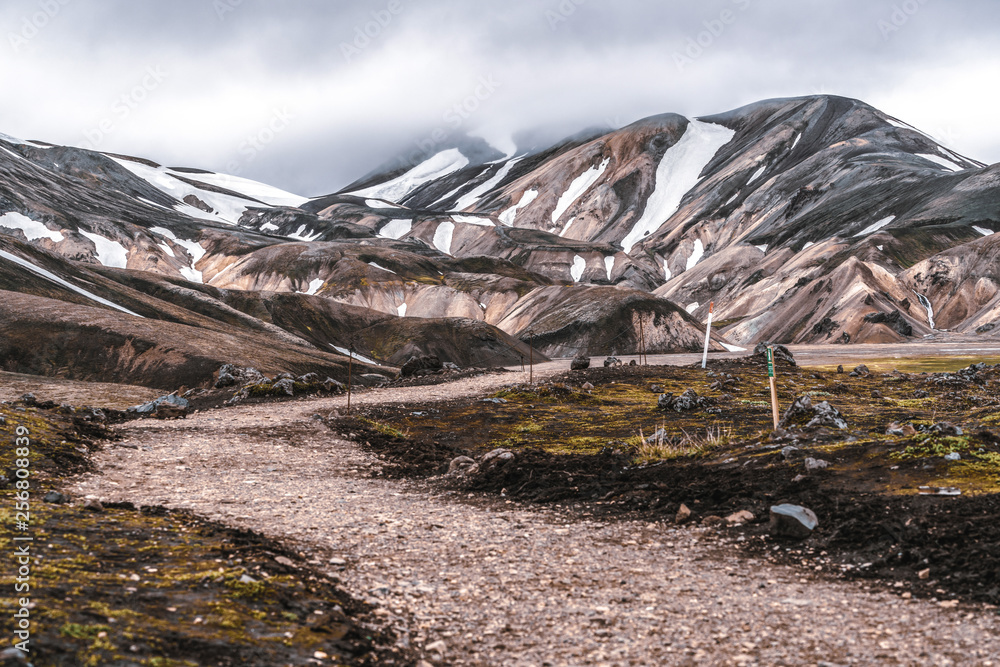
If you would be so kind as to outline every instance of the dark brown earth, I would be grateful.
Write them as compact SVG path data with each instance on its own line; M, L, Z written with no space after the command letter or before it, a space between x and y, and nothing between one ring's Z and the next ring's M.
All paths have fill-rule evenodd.
M510 448L517 456L512 464L462 480L460 487L538 504L580 504L596 516L672 520L683 502L693 511L693 521L749 509L757 518L742 527L721 529L742 535L741 547L754 555L875 582L899 594L1000 604L1000 465L1000 439L995 412L1000 396L1000 367L956 373L924 374L878 373L860 377L779 366L780 401L786 407L794 396L810 391L839 408L849 422L849 430L793 430L773 437L762 364L747 360L710 363L709 371L741 377L742 383L712 391L701 367L601 367L567 373L541 386L502 392L507 404L481 403L481 399L365 408L356 416L333 422L336 432L351 431L389 462L395 475L441 475L457 455L478 456L496 447ZM659 463L635 465L635 438L641 426L647 436L661 425L673 436L704 430L706 424L722 425L732 436L727 444ZM802 543L775 540L767 535L768 507L782 503L801 504L817 512L821 526ZM708 398L720 414L657 412L650 383L666 385L670 391L689 386ZM966 434L957 439L930 435L929 427L944 420L960 425ZM912 436L885 436L890 422L913 423L920 432ZM961 488L961 496L918 495L920 486ZM593 442L581 437L574 453L571 436L599 432L607 445L593 452ZM803 463L807 457L829 461L829 468L809 472ZM949 449L962 450L962 461L950 463L941 458ZM622 412L635 399L643 404L621 419ZM552 420L562 420L565 429L553 435ZM786 460L781 448L791 445L799 448ZM595 386L591 395L579 389L586 381ZM926 399L913 398L920 390L929 392Z

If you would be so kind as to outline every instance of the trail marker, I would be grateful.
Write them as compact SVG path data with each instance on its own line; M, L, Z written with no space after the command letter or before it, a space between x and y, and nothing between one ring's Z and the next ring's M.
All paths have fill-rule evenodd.
M773 347L767 346L767 367L770 387L772 408L772 412L774 429L778 429L779 419L779 414L776 388L774 358Z
M640 362L644 365L648 365L648 357L646 359L643 320L641 314L639 316L640 340Z
M714 302L710 302L706 331L703 356L702 368L705 369L707 366L707 360L710 342L710 336L712 324L714 307Z
M349 415L351 411L351 395L352 373L352 365L354 353L354 348L352 344L349 350L349 367L347 389L347 414Z

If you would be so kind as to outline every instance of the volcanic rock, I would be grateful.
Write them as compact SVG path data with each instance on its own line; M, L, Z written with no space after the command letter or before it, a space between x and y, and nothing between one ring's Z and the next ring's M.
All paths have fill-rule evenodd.
M590 367L590 357L586 356L577 356L572 360L571 365L571 370L584 370Z
M403 365L400 370L400 377L409 377L421 374L426 374L436 372L442 370L443 364L440 358L435 355L422 355L420 356L412 356Z
M809 537L818 525L818 519L813 511L801 506L789 504L782 504L770 507L770 516L769 533L775 537L785 537L797 539L803 539Z
M805 428L811 428L825 426L843 430L848 428L847 422L836 408L831 405L825 400L813 406L811 399L807 394L796 398L785 412L779 423L780 428L787 429L794 426Z

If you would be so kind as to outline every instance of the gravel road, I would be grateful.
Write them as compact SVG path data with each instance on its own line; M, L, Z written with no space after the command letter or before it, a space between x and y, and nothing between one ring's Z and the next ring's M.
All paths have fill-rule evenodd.
M75 479L69 491L104 499L191 509L203 515L293 541L356 596L378 605L377 615L398 628L404 642L425 650L428 662L459 665L1000 665L1000 622L995 611L978 606L948 608L825 578L824 573L781 567L742 556L711 529L625 521L601 522L587 516L586 508L526 508L495 498L457 496L431 484L379 478L379 461L348 440L338 439L314 416L345 407L343 397L241 407L195 414L184 421L138 421L118 427L123 439L98 454L99 473ZM426 401L488 391L522 379L511 374L483 376L440 386L383 390L355 396L355 403ZM536 378L563 366L536 368Z

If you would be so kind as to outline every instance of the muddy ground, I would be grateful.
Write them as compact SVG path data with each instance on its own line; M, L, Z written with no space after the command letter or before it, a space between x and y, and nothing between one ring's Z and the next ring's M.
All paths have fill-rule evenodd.
M437 403L361 408L355 415L329 421L334 432L350 435L384 457L397 475L429 477L446 473L450 462L458 456L478 457L498 447L514 452L512 463L443 481L459 488L609 517L674 519L682 503L692 510L691 520L712 524L741 509L753 512L754 520L742 526L719 525L719 530L735 533L740 547L750 553L840 577L867 579L904 596L1000 603L1000 367L975 367L956 373L840 373L778 365L779 400L786 408L795 397L809 393L814 403L826 400L845 416L849 428L795 428L773 432L765 370L761 360L711 361L707 374L700 366L595 368L567 373L541 385L516 387L486 397ZM782 503L802 504L816 512L821 523L809 539L796 543L768 536L768 507ZM660 462L640 461L638 433L648 436L660 427L675 444ZM691 388L707 402L689 413L657 409L658 390L678 394ZM959 427L963 434L934 433L932 428L943 421ZM885 434L893 422L914 427L903 435ZM806 459L822 460L827 468L807 470ZM933 495L943 488L962 495ZM961 459L949 462L943 456L956 453Z

